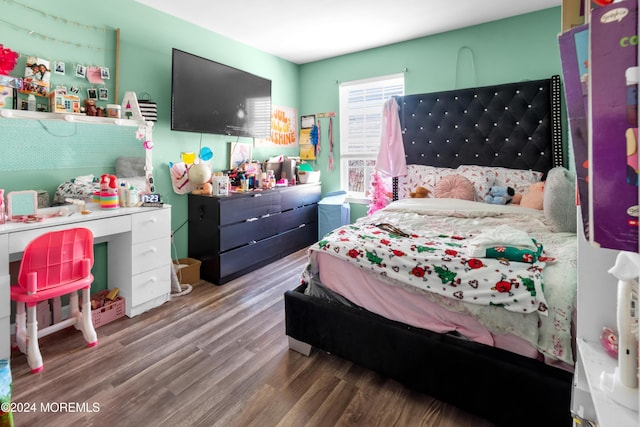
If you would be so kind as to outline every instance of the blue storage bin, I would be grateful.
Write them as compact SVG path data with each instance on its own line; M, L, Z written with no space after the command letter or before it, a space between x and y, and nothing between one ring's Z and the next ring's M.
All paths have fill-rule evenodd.
M346 191L337 191L335 192L327 193L324 198L318 202L318 239L320 240L329 232L339 227L350 223L350 205L346 201Z

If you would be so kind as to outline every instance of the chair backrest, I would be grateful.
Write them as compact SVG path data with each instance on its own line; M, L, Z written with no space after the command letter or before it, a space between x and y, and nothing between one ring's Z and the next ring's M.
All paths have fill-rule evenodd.
M65 230L48 232L34 239L26 246L22 259L18 276L18 284L23 288L27 289L28 277L36 273L37 278L36 289L40 290L68 283L86 277L89 273L94 261L93 244L93 233L87 228L73 228Z

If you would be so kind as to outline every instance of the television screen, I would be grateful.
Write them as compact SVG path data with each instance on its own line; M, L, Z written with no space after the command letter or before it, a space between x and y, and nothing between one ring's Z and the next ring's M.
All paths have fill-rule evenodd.
M172 54L172 85L171 126L172 130L261 138L270 136L271 114L271 81L232 67L208 59L184 52L174 48Z

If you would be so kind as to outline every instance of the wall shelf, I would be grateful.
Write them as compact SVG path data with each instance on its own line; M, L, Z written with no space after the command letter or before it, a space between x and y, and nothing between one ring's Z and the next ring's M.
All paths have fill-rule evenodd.
M143 120L134 120L123 118L117 118L95 117L77 114L54 113L5 109L0 111L0 117L12 119L50 120L64 121L72 123L105 124L110 124L119 126L138 127L148 125L153 125L153 122L147 122Z

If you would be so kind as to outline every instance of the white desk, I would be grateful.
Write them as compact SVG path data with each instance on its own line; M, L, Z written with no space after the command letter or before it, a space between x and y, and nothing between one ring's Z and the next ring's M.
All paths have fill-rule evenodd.
M0 359L10 359L10 285L9 262L19 260L26 245L37 236L45 232L76 227L84 227L92 230L96 243L107 242L108 288L120 288L120 293L125 299L127 316L132 317L170 300L171 284L171 208L168 204L161 208L123 208L111 210L102 210L96 205L88 205L92 212L86 215L75 213L69 216L58 216L34 223L18 223L10 222L0 225ZM47 208L38 213L57 213L61 208Z

